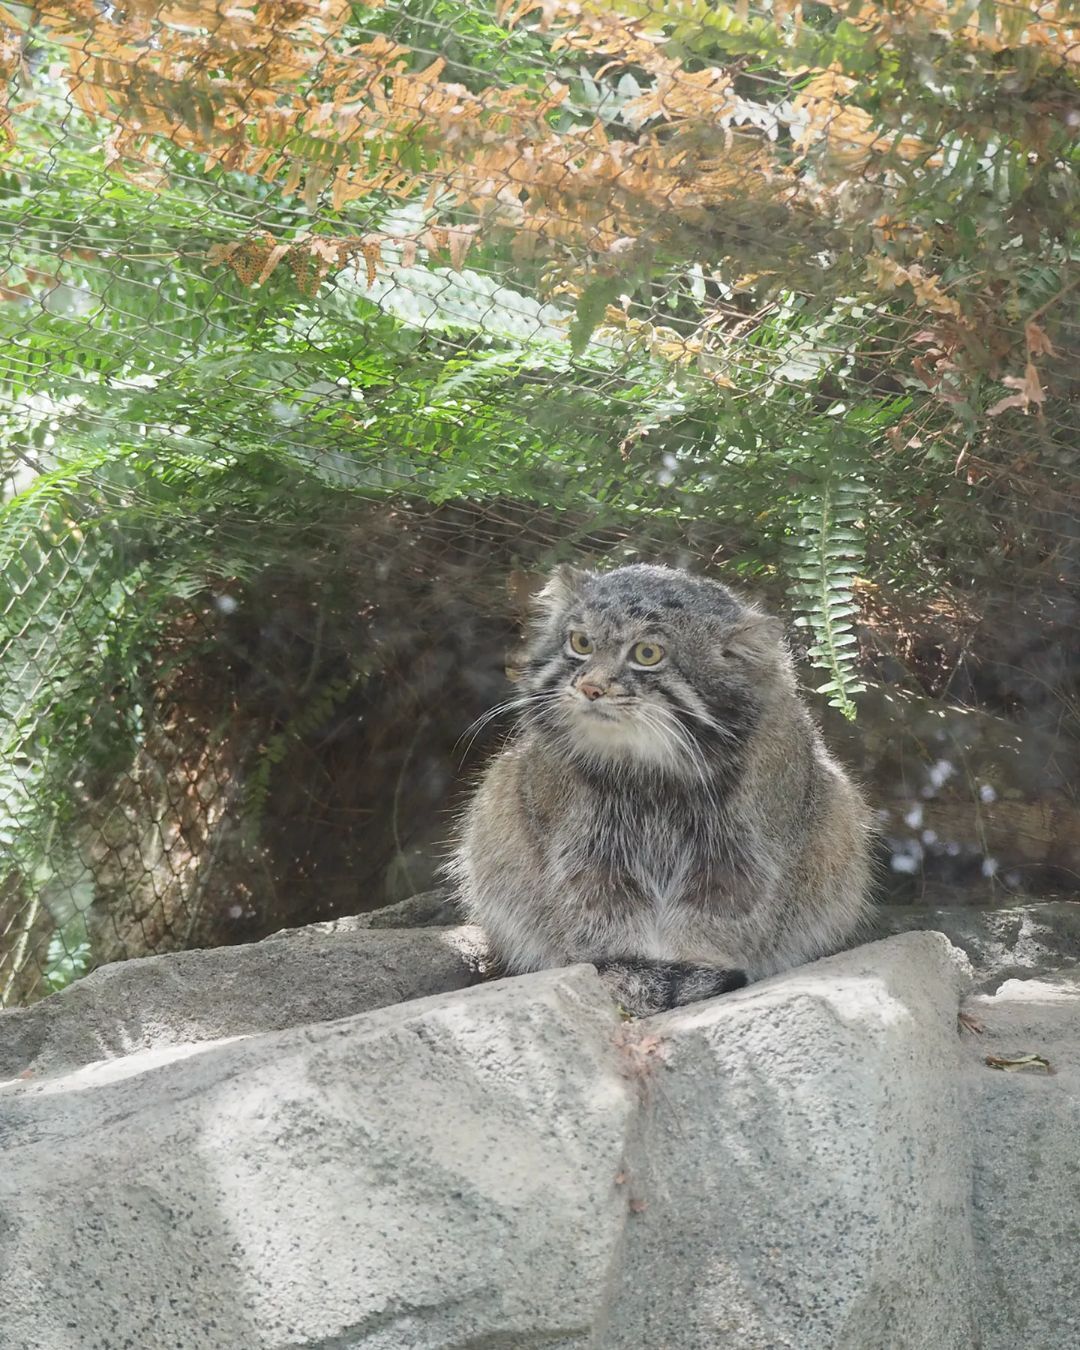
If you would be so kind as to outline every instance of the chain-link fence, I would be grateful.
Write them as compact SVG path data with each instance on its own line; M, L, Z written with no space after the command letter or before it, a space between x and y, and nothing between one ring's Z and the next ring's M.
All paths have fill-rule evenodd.
M103 961L235 940L392 901L433 884L461 786L506 724L468 728L500 699L527 595L553 561L657 558L711 570L784 612L831 738L877 798L883 822L883 894L991 903L1016 891L1075 891L1080 872L1078 635L1080 347L1077 186L1080 24L1070 4L858 3L451 3L447 0L190 0L174 3L0 5L0 55L9 79L0 167L0 557L0 1007L40 997Z

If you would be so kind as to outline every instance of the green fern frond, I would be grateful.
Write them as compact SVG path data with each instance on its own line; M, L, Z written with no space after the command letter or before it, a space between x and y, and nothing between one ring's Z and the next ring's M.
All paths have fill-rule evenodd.
M820 482L801 497L789 558L789 573L794 579L789 591L798 614L794 624L809 629L815 640L807 655L815 667L827 671L829 679L816 689L850 721L857 715L853 695L865 689L857 674L858 641L852 621L858 609L851 584L863 565L865 536L861 524L867 489L863 483L827 471Z

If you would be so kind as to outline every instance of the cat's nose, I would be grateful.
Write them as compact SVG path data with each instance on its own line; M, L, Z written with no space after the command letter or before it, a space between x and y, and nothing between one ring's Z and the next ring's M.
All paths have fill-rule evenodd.
M605 689L600 685L589 680L582 680L578 685L579 690L592 702L604 695Z

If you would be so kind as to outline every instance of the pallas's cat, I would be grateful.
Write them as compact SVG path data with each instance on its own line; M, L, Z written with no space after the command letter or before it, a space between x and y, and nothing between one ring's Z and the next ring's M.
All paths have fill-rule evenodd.
M869 907L871 816L859 792L830 754L800 697L779 622L719 584L677 569L634 564L605 573L560 569L539 594L529 630L514 732L486 770L465 814L451 870L468 920L482 926L498 965L511 974L576 962L594 962L625 1009L639 1016L725 991L835 950L852 934Z

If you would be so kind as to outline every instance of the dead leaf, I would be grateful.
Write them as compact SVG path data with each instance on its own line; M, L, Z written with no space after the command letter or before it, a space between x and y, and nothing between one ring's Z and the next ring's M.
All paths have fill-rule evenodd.
M255 286L262 286L268 279L280 261L288 252L291 245L287 243L279 243L270 250L254 283Z
M207 251L207 260L212 266L227 262L240 247L243 241L238 240L227 243L220 243L212 245Z
M1007 376L1002 380L1004 386L1019 391L1000 400L987 410L987 416L996 416L1010 407L1022 407L1027 411L1033 404L1038 410L1045 400L1045 393L1042 386L1038 371L1033 362L1027 361L1023 377Z
M1021 386L1023 392L1030 402L1040 405L1045 401L1045 394L1042 387L1038 371L1033 362L1029 361L1026 366L1023 382ZM1009 382L1006 377L1005 383Z
M989 1055L985 1057L985 1063L992 1068L1008 1072L1034 1071L1052 1075L1056 1072L1046 1058L1040 1055L1033 1053L1012 1058Z
M643 1212L647 1209L647 1202L639 1198L632 1198L629 1202L629 1208L632 1213L639 1214Z
M996 417L1011 407L1022 407L1027 408L1029 402L1021 395L1017 394L1003 398L987 409L987 417Z
M1043 355L1054 356L1055 350L1044 330L1035 323L1029 321L1025 326L1025 338L1030 356Z
M475 228L456 227L448 231L449 241L448 249L453 270L461 272L466 256L474 241L475 233Z
M363 242L361 249L366 271L366 282L369 288L377 278L377 266L381 261L381 251L380 242L376 239L368 239Z

